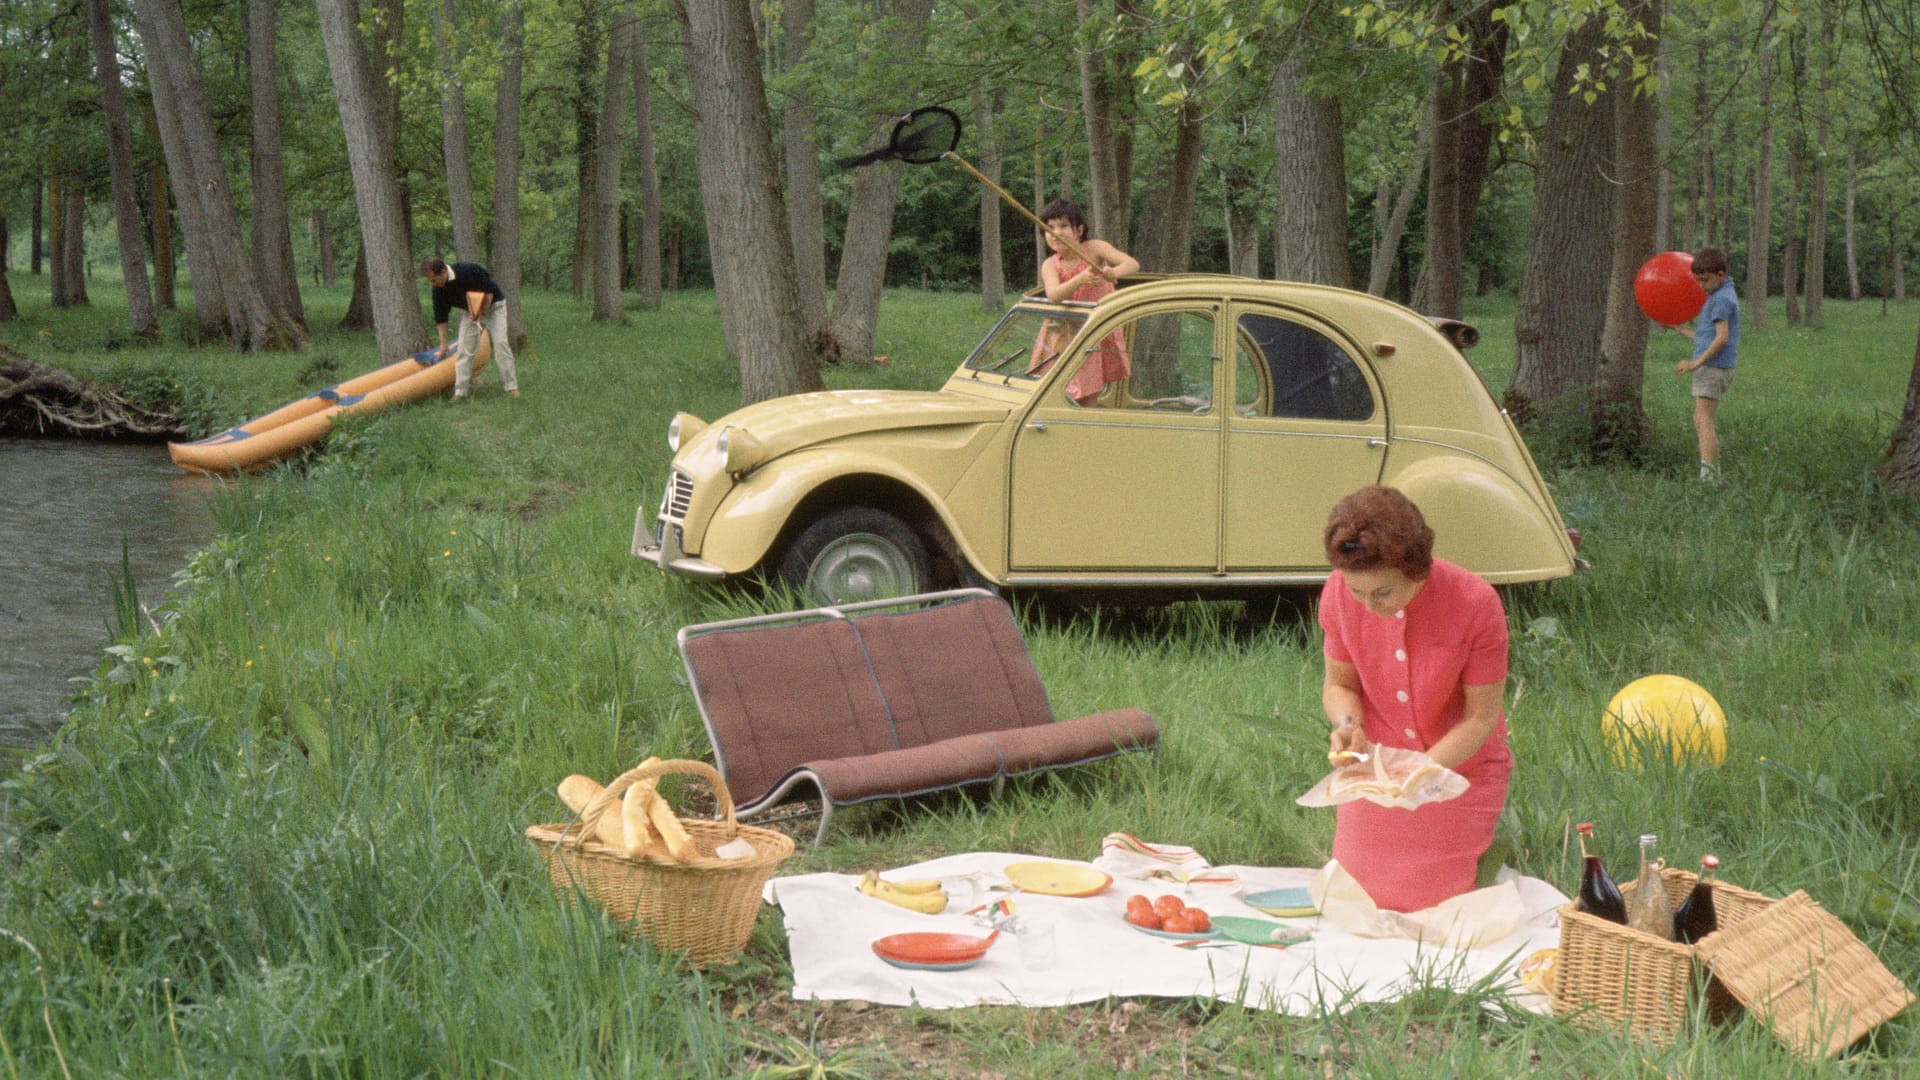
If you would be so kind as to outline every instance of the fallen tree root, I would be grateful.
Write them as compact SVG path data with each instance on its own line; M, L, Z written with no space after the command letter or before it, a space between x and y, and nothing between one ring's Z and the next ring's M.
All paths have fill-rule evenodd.
M90 383L0 346L0 435L53 435L99 439L126 438L151 439L179 436L182 432L180 422L172 414L144 409L111 390Z

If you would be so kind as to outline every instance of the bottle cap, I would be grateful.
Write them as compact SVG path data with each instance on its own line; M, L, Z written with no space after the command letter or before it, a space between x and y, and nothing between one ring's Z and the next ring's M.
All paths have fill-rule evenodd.
M1593 828L1592 822L1582 822L1575 826L1577 832L1585 836L1591 836Z
M1704 854L1701 859L1701 864L1704 869L1709 871L1718 869L1720 862L1716 856L1711 854Z
M1658 842L1658 834L1643 834L1638 838L1643 845Z

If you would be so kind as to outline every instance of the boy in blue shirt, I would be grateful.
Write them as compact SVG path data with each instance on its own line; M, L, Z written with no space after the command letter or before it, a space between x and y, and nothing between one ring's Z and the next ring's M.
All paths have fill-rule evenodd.
M1729 259L1722 249L1707 246L1693 256L1692 273L1707 297L1692 333L1693 351L1691 360L1675 364L1675 373L1692 373L1692 392L1695 402L1693 421L1698 442L1701 480L1718 482L1719 443L1715 421L1718 402L1732 382L1737 362L1739 335L1739 301L1728 275ZM1678 326L1670 328L1684 335L1687 331Z

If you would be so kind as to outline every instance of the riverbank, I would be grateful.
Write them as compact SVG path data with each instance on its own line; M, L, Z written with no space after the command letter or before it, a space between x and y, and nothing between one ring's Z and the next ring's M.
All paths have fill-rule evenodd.
M657 501L675 409L714 419L738 399L711 294L681 294L617 327L591 324L586 304L553 295L527 299L541 358L522 365L523 398L507 399L487 375L470 403L430 402L341 425L322 454L218 488L215 539L188 566L188 600L107 658L67 731L0 787L0 817L16 822L18 853L0 876L0 1073L237 1074L735 1076L764 1064L826 1064L843 1073L1176 1074L1202 1061L1221 1074L1431 1076L1439 1059L1458 1075L1784 1075L1798 1071L1753 1024L1642 1052L1550 1019L1485 1020L1486 995L1423 995L1344 1017L1296 1019L1178 1000L945 1013L794 1003L777 911L765 911L743 963L691 975L554 902L520 829L560 812L552 787L569 772L610 777L646 755L707 755L671 636L679 625L758 610L756 596L669 581L626 553L635 508ZM1872 478L1906 380L1915 304L1882 348L1872 305L1830 304L1827 337L1782 330L1743 341L1743 378L1721 413L1732 485L1720 491L1692 480L1685 385L1660 351L1648 363L1655 464L1641 472L1605 472L1545 461L1555 494L1596 565L1579 579L1507 594L1515 641L1509 707L1519 762L1509 819L1519 869L1571 887L1568 823L1595 819L1608 860L1626 874L1632 835L1655 830L1675 863L1714 850L1728 880L1778 896L1805 887L1904 974L1920 971L1920 796L1912 725L1920 707L1920 530L1914 501L1887 496ZM1230 605L1179 605L1112 624L1087 618L1027 630L1057 713L1138 704L1160 720L1167 741L1146 768L1124 762L1011 785L1005 799L843 812L826 846L805 845L784 871L881 868L977 847L1086 859L1111 829L1194 844L1217 862L1312 866L1325 859L1332 821L1291 803L1323 771L1318 638L1310 622L1247 631ZM1714 691L1732 719L1732 753L1722 767L1616 768L1599 751L1598 714L1620 684L1656 670L1684 674ZM232 423L311 389L323 357L348 374L375 363L370 335L324 334L309 354L242 357L220 350L86 352L55 340L77 369L186 370ZM991 321L968 296L899 293L885 299L878 348L892 363L829 372L836 386L934 387ZM1903 1016L1836 1076L1920 1061L1920 1023ZM1473 312L1486 337L1475 357L1497 390L1511 349L1510 305Z

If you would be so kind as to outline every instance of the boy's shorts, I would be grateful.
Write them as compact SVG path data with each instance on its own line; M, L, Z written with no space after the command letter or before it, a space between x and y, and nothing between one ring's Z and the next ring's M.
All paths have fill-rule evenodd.
M1691 395L1696 398L1718 399L1722 397L1730 385L1735 374L1735 369L1710 366L1703 366L1692 371Z

